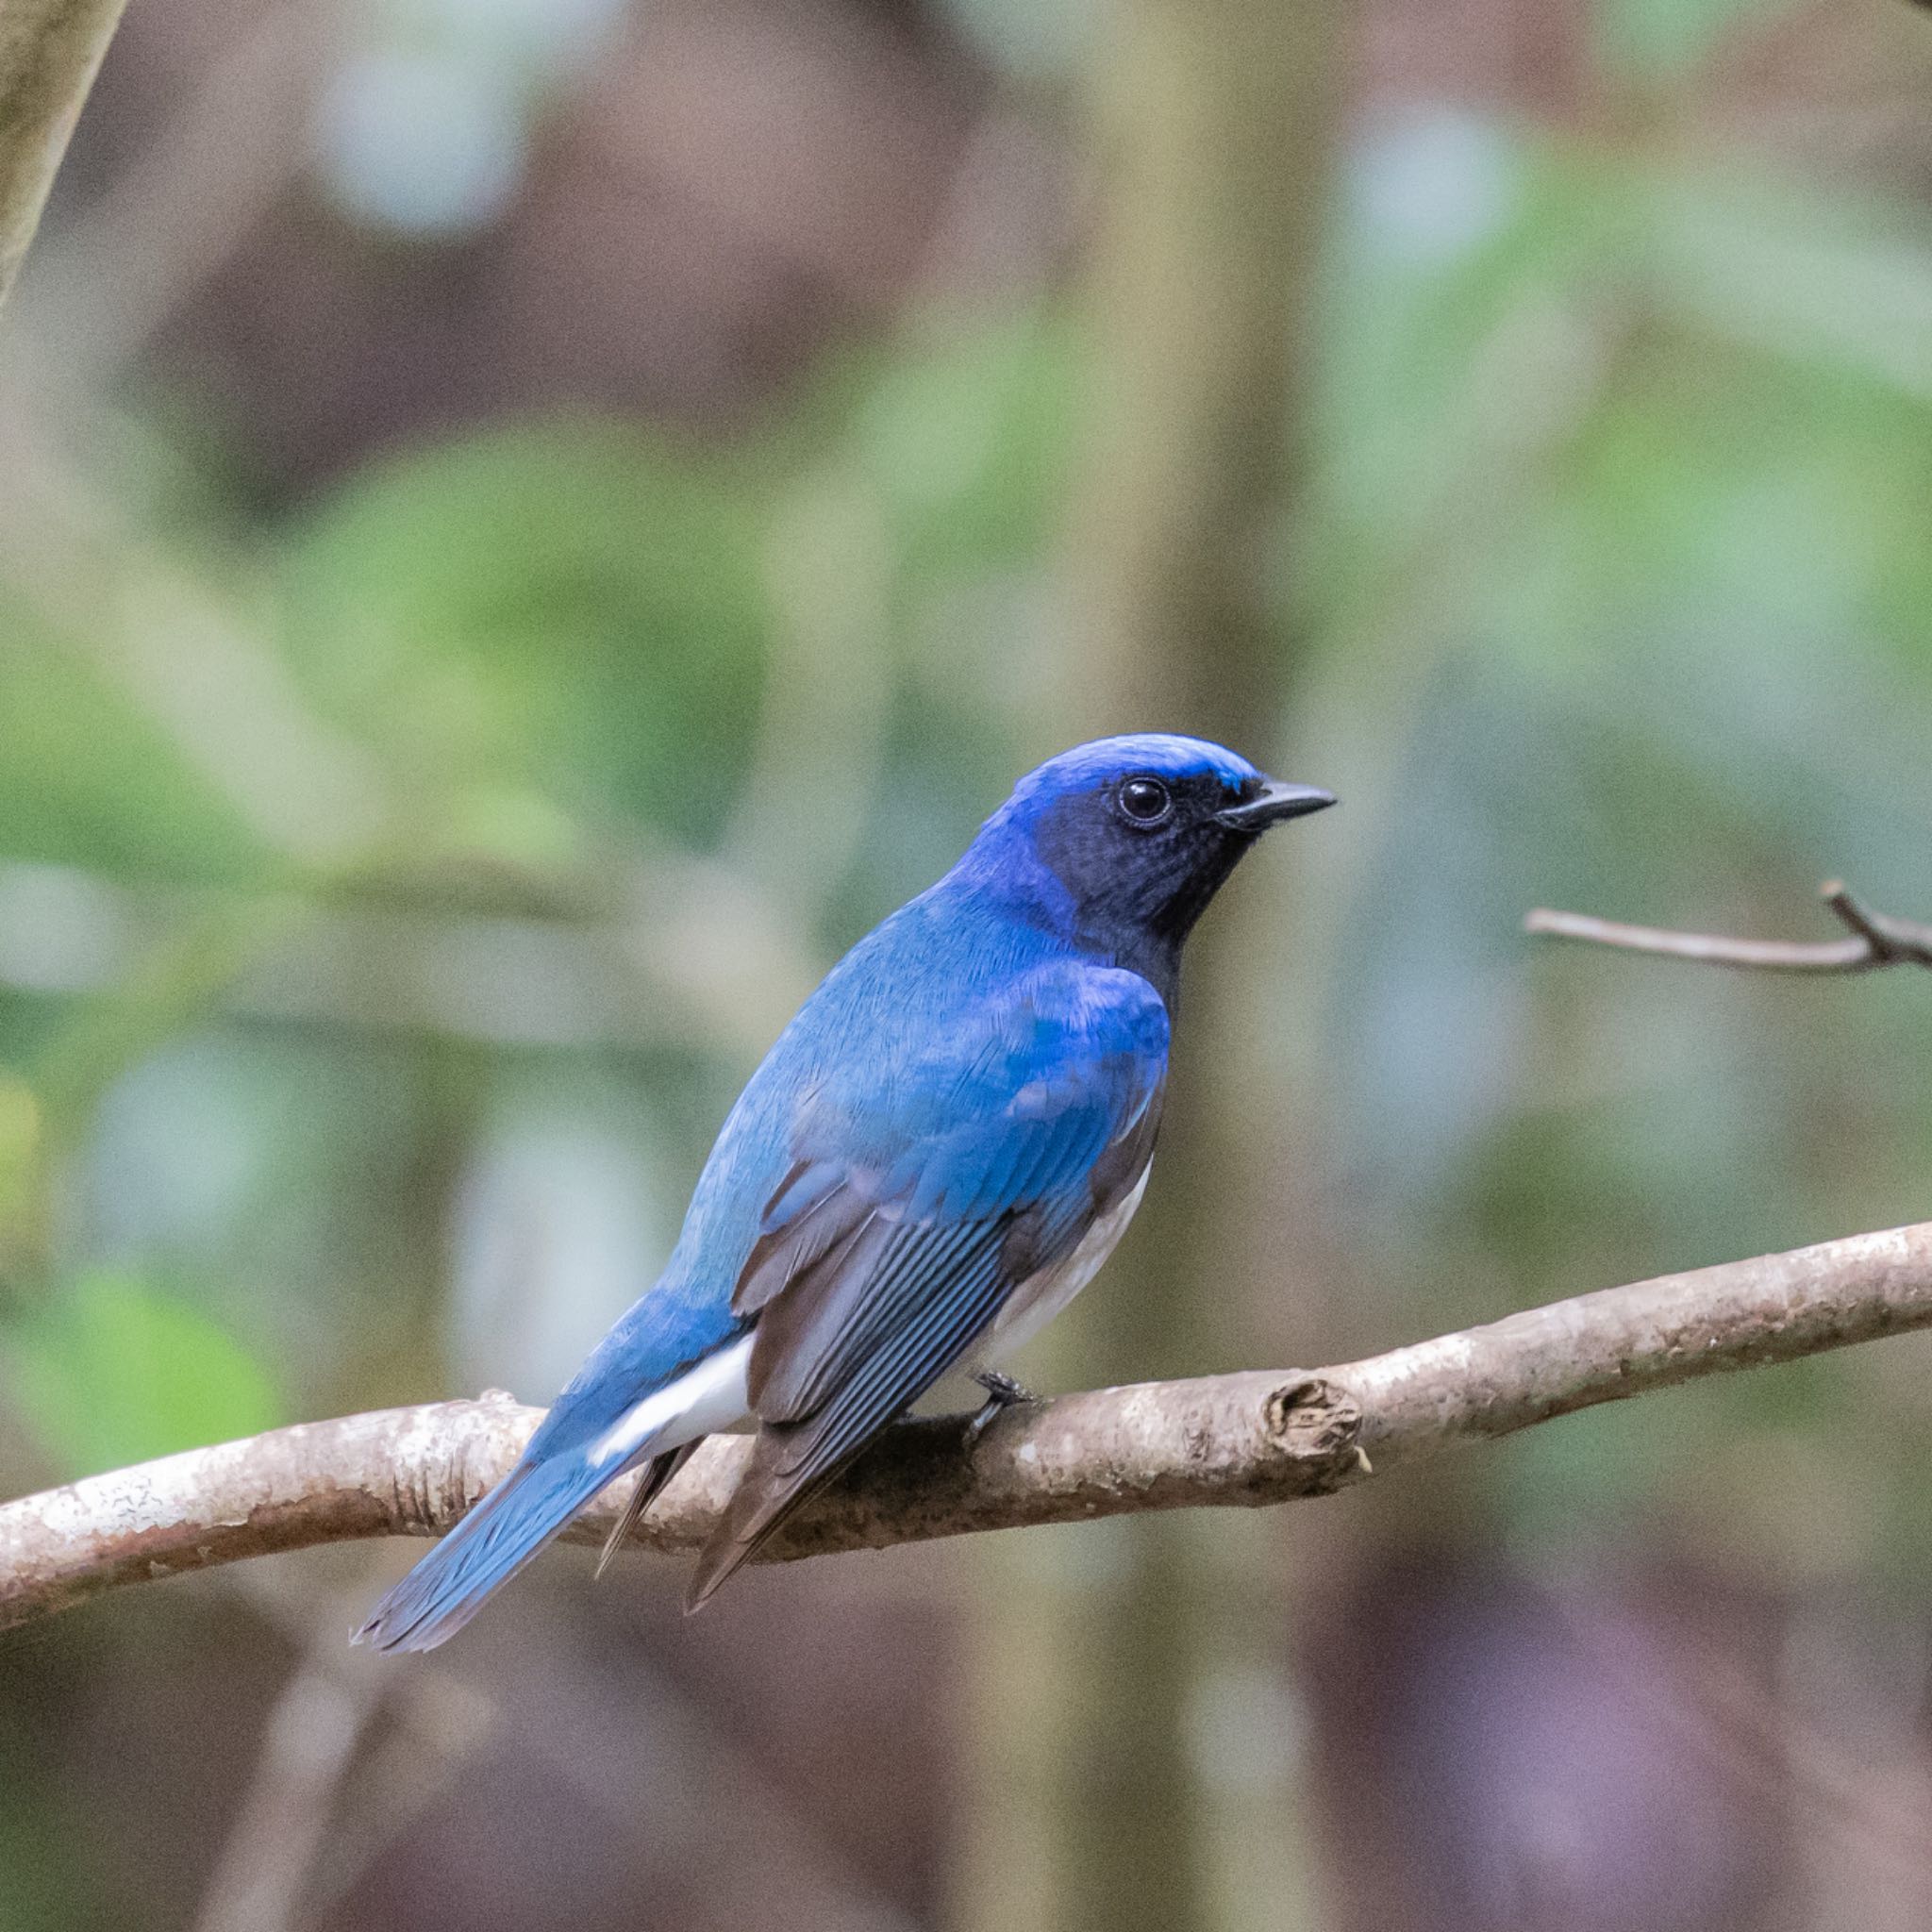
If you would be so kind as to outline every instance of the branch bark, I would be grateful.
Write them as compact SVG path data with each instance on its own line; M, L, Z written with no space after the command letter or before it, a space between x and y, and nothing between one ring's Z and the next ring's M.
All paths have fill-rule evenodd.
M51 184L106 50L125 8L125 0L8 0L0 8L0 301L2 305L38 225Z
M1903 963L1932 968L1932 926L1869 910L1839 881L1828 881L1820 889L1824 904L1850 930L1851 938L1828 942L1773 941L1627 924L1583 914L1537 908L1524 917L1525 931L1624 950L1752 970L1805 974L1855 974Z
M786 1531L770 1554L780 1560L980 1531L1161 1508L1266 1505L1331 1492L1374 1473L1464 1441L1502 1436L1569 1412L1715 1374L1776 1362L1932 1326L1932 1222L1602 1291L1345 1365L1315 1371L1254 1372L1087 1392L1009 1411L969 1444L960 1417L901 1423ZM388 1535L440 1536L511 1466L541 1415L498 1393L480 1398L306 1424L95 1477L0 1506L0 1629L13 1627L121 1586L321 1543ZM750 1449L743 1438L712 1438L640 1524L637 1541L663 1551L695 1548L716 1523ZM571 1527L568 1541L598 1543L623 1507L628 1483L619 1483Z

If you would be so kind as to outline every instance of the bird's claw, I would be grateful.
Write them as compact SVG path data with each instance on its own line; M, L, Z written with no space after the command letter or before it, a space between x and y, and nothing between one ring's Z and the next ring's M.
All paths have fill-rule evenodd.
M1012 1377L992 1369L982 1369L974 1373L972 1379L986 1391L991 1406L1008 1407L1037 1402L1040 1398Z
M985 1369L974 1373L971 1379L986 1391L987 1399L968 1420L966 1430L966 1443L969 1449L975 1444L992 1420L1006 1409L1012 1407L1035 1403L1038 1399L1030 1391L1011 1377L996 1371Z

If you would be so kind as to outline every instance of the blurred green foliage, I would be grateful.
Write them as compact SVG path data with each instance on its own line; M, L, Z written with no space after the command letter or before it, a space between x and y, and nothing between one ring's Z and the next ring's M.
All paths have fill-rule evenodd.
M0 656L0 717L10 724L0 767L0 812L9 855L23 859L95 866L125 876L212 881L242 875L257 853L243 827L202 781L158 724L131 705L113 678L52 625L0 587L8 646Z
M1741 28L1761 28L1785 8L1789 0L1690 0L1688 5L1671 6L1664 0L1616 0L1594 10L1593 23L1607 60L1627 75L1657 83L1680 82L1721 47L1726 34Z
M9 1339L12 1391L24 1415L67 1476L82 1475L213 1441L248 1436L275 1425L282 1418L266 1373L231 1337L182 1300L129 1277L92 1273L71 1285L55 1302L13 1324Z
M510 428L390 461L357 478L287 534L280 550L290 658L324 714L366 744L426 803L525 786L588 818L640 819L702 844L742 785L772 624L759 562L757 495L714 461L612 425Z

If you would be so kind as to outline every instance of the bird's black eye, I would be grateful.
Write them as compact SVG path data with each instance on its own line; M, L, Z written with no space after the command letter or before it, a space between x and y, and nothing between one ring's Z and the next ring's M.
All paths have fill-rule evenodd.
M1117 798L1120 811L1136 828L1148 829L1167 820L1173 808L1173 798L1168 787L1157 778L1142 775L1126 779L1119 788Z

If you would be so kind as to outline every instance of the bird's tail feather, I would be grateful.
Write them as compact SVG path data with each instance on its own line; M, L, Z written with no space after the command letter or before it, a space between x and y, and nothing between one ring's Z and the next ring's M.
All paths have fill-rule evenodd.
M685 1603L686 1615L694 1613L798 1511L830 1482L857 1452L849 1449L842 1457L821 1457L816 1467L798 1473L796 1437L814 1428L818 1419L801 1424L765 1424L758 1432L750 1464L739 1481L721 1522L702 1548L689 1582Z
M596 1465L581 1454L568 1453L521 1463L385 1595L353 1641L387 1653L433 1649L464 1626L496 1590L525 1564L618 1473L617 1467Z
M704 1438L698 1437L677 1447L650 1457L640 1468L638 1479L625 1510L613 1526L598 1557L594 1577L601 1578L622 1546L627 1541L649 1506L690 1459Z

